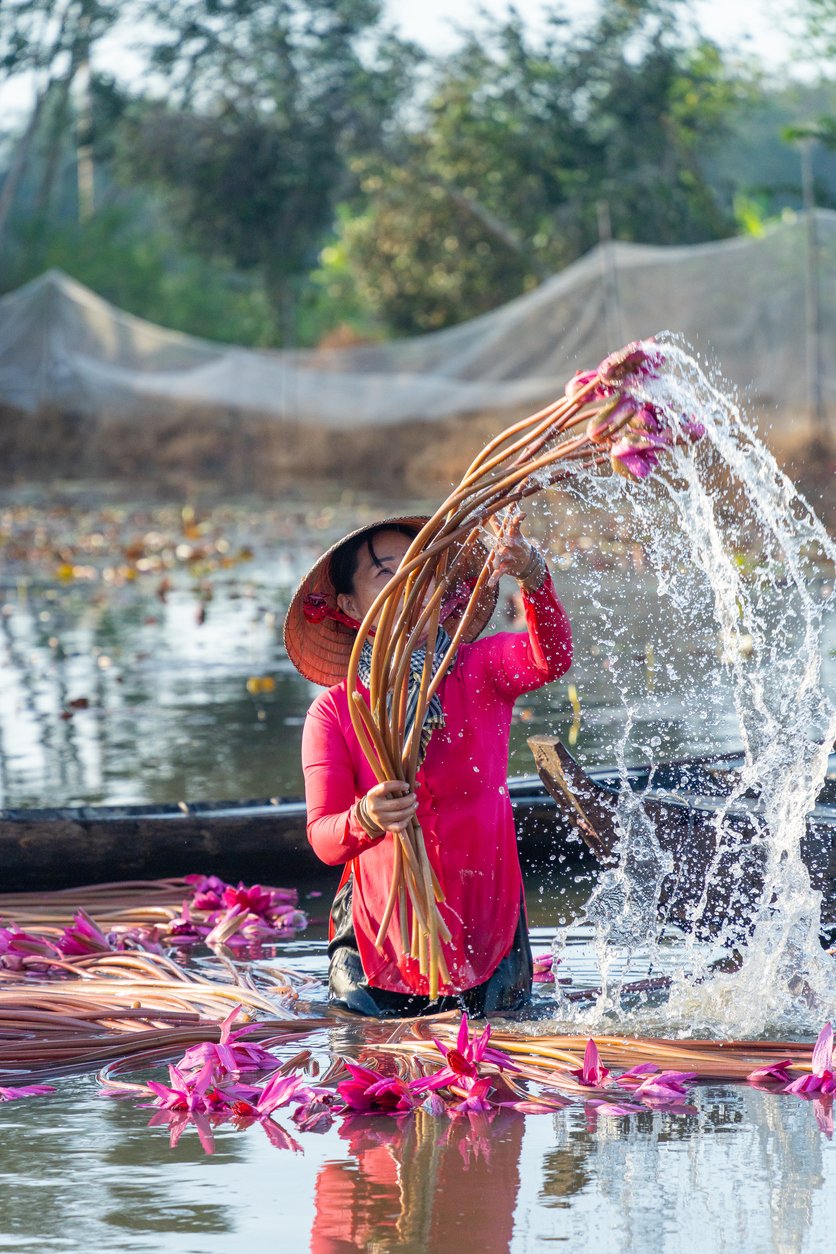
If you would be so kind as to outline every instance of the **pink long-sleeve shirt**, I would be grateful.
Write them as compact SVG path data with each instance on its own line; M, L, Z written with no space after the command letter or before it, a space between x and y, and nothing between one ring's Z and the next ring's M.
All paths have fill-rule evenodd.
M446 897L440 907L452 940L443 946L451 980L444 992L464 991L486 981L510 950L519 918L522 882L512 810L506 786L512 708L517 697L560 677L571 665L572 649L569 621L548 576L539 590L522 596L528 632L496 634L459 647L455 661L439 687L446 727L434 731L416 780L417 812L429 858ZM330 865L351 864L353 922L363 969L371 986L402 993L428 993L428 981L417 971L417 962L401 952L399 928L392 922L381 953L374 944L392 880L393 837L370 838L356 818L356 804L377 782L351 725L345 681L318 696L307 714L302 743L309 839L320 860Z

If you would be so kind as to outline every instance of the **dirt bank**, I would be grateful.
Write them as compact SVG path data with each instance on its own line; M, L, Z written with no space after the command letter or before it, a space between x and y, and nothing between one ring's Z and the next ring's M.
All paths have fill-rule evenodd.
M253 492L271 496L285 486L316 482L354 491L374 490L433 499L444 496L487 440L520 415L471 415L440 423L414 423L384 428L368 426L339 432L305 424L241 418L233 412L220 419L188 410L168 418L155 414L145 422L126 422L104 414L97 419L47 408L34 416L0 406L0 482L19 485L73 479L123 482L149 491L182 490L185 483L206 485L219 494ZM836 527L836 441L812 437L802 422L785 425L780 440L772 431L765 434L781 465L800 486L831 529Z

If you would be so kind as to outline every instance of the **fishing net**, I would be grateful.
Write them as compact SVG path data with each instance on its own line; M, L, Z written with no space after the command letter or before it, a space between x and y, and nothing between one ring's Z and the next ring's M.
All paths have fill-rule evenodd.
M666 327L676 330L710 360L714 358L764 420L784 429L810 411L810 381L821 390L821 412L832 414L836 399L836 368L831 348L836 337L836 212L819 210L812 217L784 222L760 235L686 247L658 247L621 243L600 246L533 291L484 316L448 330L403 341L353 348L271 352L221 345L166 330L125 313L62 274L53 271L0 300L0 404L24 414L66 411L104 426L129 427L178 415L192 419L203 430L236 430L245 419L302 425L307 439L319 428L345 431L474 415L505 416L542 405L574 370L602 358L611 344L644 338Z

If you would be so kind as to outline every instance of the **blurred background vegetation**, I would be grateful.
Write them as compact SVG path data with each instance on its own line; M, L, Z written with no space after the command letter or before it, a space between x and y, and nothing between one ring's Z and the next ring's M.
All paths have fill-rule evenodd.
M819 77L776 77L750 56L737 56L701 33L685 0L605 0L571 23L560 3L536 30L511 8L503 17L480 14L453 50L435 55L400 36L378 0L0 0L0 74L31 87L29 112L0 135L0 292L9 291L51 267L59 267L127 311L192 334L255 346L349 344L441 329L487 311L530 289L606 237L657 244L688 244L763 229L770 219L802 206L799 141L816 144L814 201L836 208L836 81L826 71L836 48L836 0L800 0L794 11L805 23L804 52L821 56ZM131 44L133 73L107 74L102 53L119 33Z

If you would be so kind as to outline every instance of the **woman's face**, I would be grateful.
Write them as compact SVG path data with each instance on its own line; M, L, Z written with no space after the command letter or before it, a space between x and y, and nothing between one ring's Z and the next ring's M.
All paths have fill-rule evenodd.
M353 593L337 595L337 604L342 611L359 621L364 619L375 600L391 579L412 542L408 536L396 531L384 530L375 534L359 551Z

